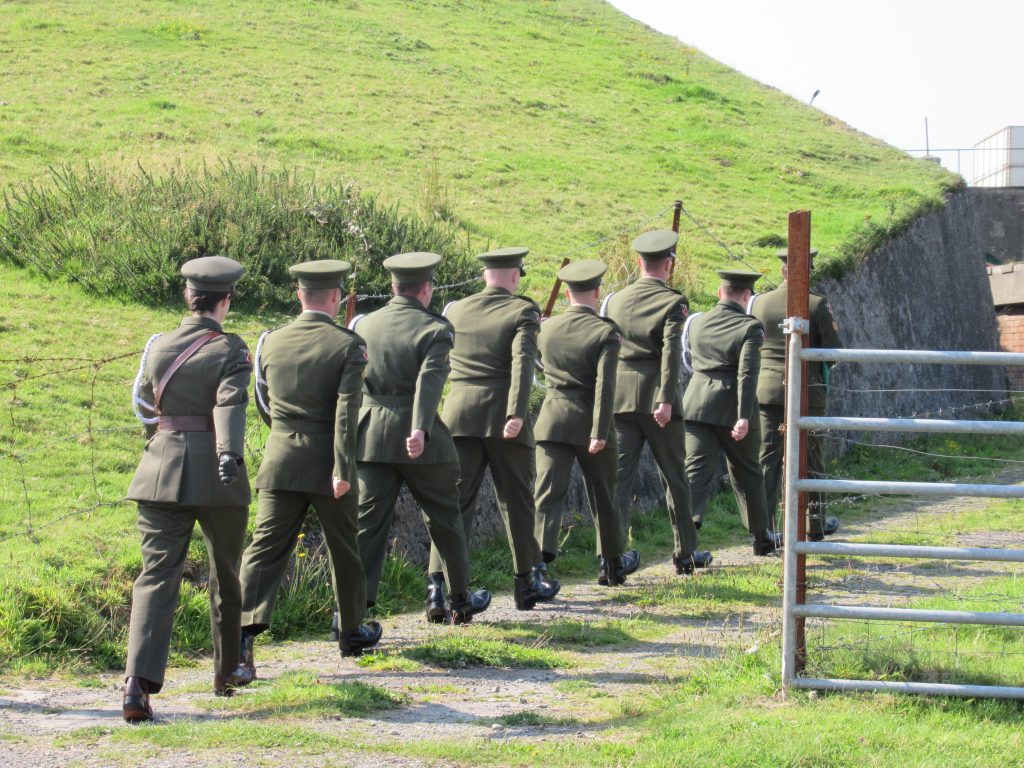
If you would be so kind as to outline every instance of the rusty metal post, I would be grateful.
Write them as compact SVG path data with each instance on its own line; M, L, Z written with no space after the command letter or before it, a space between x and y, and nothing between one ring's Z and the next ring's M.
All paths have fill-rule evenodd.
M787 294L787 318L809 319L811 212L805 210L790 212L788 223ZM803 617L796 617L796 673L802 672L805 666L806 656L805 622ZM796 605L806 603L806 555L798 553L796 568ZM798 516L797 541L805 541L807 526L807 493L801 492L798 496L797 512ZM801 368L800 416L808 416L808 363L803 361ZM806 432L801 430L799 437L799 478L807 479L807 450L808 442ZM805 335L802 340L804 347L808 346L809 338Z
M357 296L353 285L351 285L346 301L345 322L346 329L351 323L355 315L357 307Z
M551 317L554 307L561 289L562 282L557 276L557 271L556 276L546 304L542 312L541 317L546 319ZM571 259L564 257L559 269L563 268L569 264Z
M680 220L682 205L682 200L676 200L673 205L674 210L673 217L672 230L677 233L679 232ZM674 271L675 264L678 256L674 259L669 272L668 280L671 281Z

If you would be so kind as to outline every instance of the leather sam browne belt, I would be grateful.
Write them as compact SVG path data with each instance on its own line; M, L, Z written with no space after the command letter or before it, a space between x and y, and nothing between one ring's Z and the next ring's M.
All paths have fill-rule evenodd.
M158 431L201 432L214 432L214 422L211 416L168 416L160 415L157 427Z

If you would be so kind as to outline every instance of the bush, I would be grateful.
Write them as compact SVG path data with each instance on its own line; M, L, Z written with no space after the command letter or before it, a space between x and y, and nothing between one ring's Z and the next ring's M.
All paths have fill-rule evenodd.
M360 294L388 294L391 279L380 263L386 256L407 251L433 251L446 257L437 274L438 285L461 283L478 276L479 266L469 255L464 233L455 223L438 219L428 223L380 203L351 184L323 184L288 170L272 171L228 163L196 170L179 168L159 179L141 170L125 177L88 165L82 172L66 167L51 170L49 179L5 191L0 223L0 258L51 279L75 282L92 292L141 302L177 306L181 300L180 266L189 259L217 254L233 257L247 266L234 304L254 309L285 310L294 305L294 287L287 271L289 265L312 259L343 258L355 264L354 287ZM475 289L471 283L439 298L456 297Z

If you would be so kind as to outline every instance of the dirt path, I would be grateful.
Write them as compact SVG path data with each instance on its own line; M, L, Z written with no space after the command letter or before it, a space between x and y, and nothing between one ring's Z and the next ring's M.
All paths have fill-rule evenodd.
M708 618L639 605L623 593L587 582L565 585L557 602L526 613L514 610L511 595L499 595L478 625L555 627L574 621L630 624L630 620L645 622L639 632L621 641L578 648L556 645L573 663L560 669L439 668L427 666L402 672L365 668L337 655L336 647L324 640L256 646L260 679L272 681L299 669L314 672L322 683L362 681L406 696L407 706L359 718L306 716L299 721L268 715L266 724L290 723L353 740L360 747L324 755L260 749L257 756L237 747L189 751L187 743L177 748L124 747L105 742L102 734L127 727L120 719L120 675L111 673L84 681L88 688L64 681L13 679L0 681L0 765L12 767L137 765L142 750L151 766L287 765L292 766L347 764L394 766L446 765L445 760L427 761L366 751L376 741L460 740L475 737L508 740L590 739L629 717L629 702L651 694L655 686L686 673L697 661L751 646L759 636L780 626L778 605L754 605ZM918 595L954 588L994 575L994 564L956 563L876 562L864 571L853 572L846 562L815 564L819 596L826 600L895 604ZM153 699L161 723L200 722L236 718L238 714L217 707L209 690L208 663L196 667L169 670L165 692ZM955 514L985 506L987 500L957 498L924 504L888 501L879 512L845 524L839 539L860 537L881 531L910 531L927 516ZM384 619L385 651L395 653L462 630L427 624L418 612ZM629 578L634 599L678 581L668 562L650 564ZM713 568L698 579L719 579L740 567L765 562L744 546L718 550ZM978 531L963 537L963 545L993 545L992 537ZM1023 537L1000 534L1004 545L1024 545ZM88 739L67 738L67 734L91 727ZM542 723L520 725L525 712Z

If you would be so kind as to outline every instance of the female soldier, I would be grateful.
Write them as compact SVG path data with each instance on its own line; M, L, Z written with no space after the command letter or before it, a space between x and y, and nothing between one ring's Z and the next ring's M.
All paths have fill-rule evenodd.
M195 522L201 527L211 565L208 583L215 668L214 693L225 696L253 680L250 672L239 668L241 598L239 568L250 500L250 487L242 458L248 388L252 366L246 344L236 335L223 333L222 324L230 307L232 291L243 272L242 265L230 258L215 256L191 260L180 269L186 280L185 299L192 312L174 331L152 337L146 347L135 386L133 408L151 435L126 497L138 502L138 525L142 539L143 568L133 588L123 707L124 720L135 723L152 719L149 696L162 690L182 572ZM146 419L139 410L140 406L153 415Z

